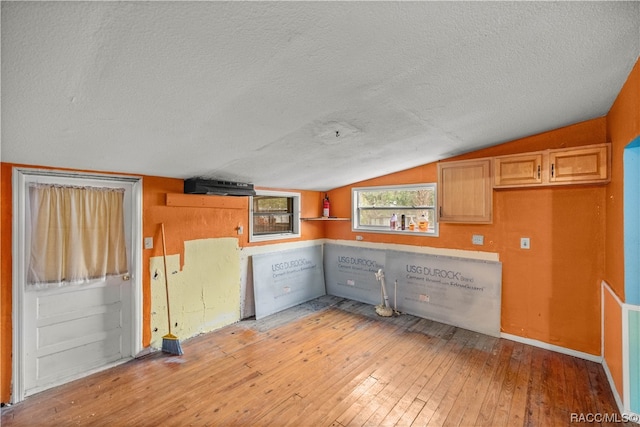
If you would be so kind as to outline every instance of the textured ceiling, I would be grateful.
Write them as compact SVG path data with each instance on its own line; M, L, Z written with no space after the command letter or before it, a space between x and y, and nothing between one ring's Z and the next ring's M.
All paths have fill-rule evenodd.
M640 2L2 2L2 36L2 132L1 161L8 162L183 178L199 176L254 183L261 187L325 190L607 114L640 53Z

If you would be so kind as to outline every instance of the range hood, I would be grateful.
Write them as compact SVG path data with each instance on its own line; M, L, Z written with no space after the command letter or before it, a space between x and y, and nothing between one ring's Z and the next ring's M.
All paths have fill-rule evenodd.
M256 193L254 189L253 184L216 180L197 178L189 178L184 181L184 194L204 194L230 196L254 196Z

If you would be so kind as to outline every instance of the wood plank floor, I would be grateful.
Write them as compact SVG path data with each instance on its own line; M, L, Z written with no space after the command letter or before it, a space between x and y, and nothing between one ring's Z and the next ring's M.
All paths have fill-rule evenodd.
M182 342L185 354L180 357L157 353L33 396L19 404L2 408L2 427L43 425L140 426L214 426L237 425L264 426L417 426L438 425L485 426L563 426L572 424L571 414L617 414L617 409L603 370L599 364L407 315L388 318L377 317L372 306L333 297L323 297L258 321L249 320Z

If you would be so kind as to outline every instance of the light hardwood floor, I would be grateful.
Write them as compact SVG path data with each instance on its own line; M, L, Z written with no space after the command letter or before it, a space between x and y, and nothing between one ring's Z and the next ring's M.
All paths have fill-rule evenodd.
M572 415L605 414L611 420L617 409L603 370L599 364L407 315L388 318L378 317L370 305L332 297L323 297L258 321L250 319L183 342L184 355L180 357L157 353L33 396L21 403L2 409L2 426L67 425L116 426L221 426L232 425L263 426L424 426L428 425L495 426L563 426L572 424Z

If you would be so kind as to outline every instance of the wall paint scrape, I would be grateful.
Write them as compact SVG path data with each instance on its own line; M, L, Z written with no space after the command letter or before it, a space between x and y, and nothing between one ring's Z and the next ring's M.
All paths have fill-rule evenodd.
M189 240L184 243L184 268L180 270L180 255L167 255L167 266L172 327L172 332L181 339L185 339L220 328L240 320L240 260L237 239L233 238ZM153 256L150 260L151 294L151 347L158 348L162 347L162 337L168 332L167 311L163 258Z

